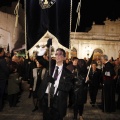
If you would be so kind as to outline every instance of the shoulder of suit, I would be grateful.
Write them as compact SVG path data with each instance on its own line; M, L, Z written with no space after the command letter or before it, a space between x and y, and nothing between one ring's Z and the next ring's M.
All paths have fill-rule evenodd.
M97 71L100 71L100 69L96 68Z
M52 65L55 65L56 64L56 60L52 59L51 62Z
M66 68L71 71L74 69L73 64L69 64Z
M72 74L72 72L64 66L63 67L63 68L65 71L66 72L69 74Z
M106 66L113 67L114 67L112 63L108 62L107 61Z

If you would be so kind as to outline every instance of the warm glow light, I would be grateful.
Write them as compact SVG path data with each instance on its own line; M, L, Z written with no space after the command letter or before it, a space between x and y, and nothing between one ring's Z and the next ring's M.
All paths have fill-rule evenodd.
M50 1L46 0L39 0L39 3L42 9L46 9L52 7L50 6L55 5L53 4L57 1L55 0L48 0Z

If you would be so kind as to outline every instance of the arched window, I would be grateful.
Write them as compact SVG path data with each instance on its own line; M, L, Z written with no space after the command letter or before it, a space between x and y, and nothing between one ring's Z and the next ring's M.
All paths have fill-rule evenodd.
M100 48L96 48L94 51L96 54L97 52L103 54L103 52Z

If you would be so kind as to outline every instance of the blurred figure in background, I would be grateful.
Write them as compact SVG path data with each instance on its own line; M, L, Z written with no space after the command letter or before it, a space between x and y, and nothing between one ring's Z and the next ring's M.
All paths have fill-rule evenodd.
M89 75L89 93L91 101L90 104L94 107L96 102L96 98L98 91L99 85L100 87L101 74L101 70L97 68L97 64L96 61L92 61L91 65L91 69Z
M4 57L4 55L5 53L3 48L0 48L0 111L2 111L3 107L3 98L6 85L6 83L8 79L9 73L9 69L7 65L7 63Z
M72 60L71 65L70 63L67 67L67 69L71 71L74 75L75 76L77 77L77 70L79 69L78 66L79 68L78 63L78 58L77 57L73 57ZM74 103L74 88L71 88L70 92L69 93L69 102L68 107L73 107ZM74 80L73 78L73 82L74 84Z
M69 102L70 100L73 106L74 117L73 120L77 120L78 113L79 115L79 119L82 120L83 120L83 117L82 117L84 109L84 104L86 103L87 99L87 83L85 83L87 71L87 68L86 61L82 59L78 59L77 57L73 57L72 62L72 64L67 66L67 70L68 69L72 72L74 76L73 81L73 87L70 92L71 92L71 97L69 97ZM70 105L70 102L69 103Z
M44 75L46 71L45 67L44 69L43 66L37 61L36 60L36 65L37 67L33 69L33 73L31 75L30 90L32 91L32 95L33 99L34 109L31 111L34 112L37 110L38 110L39 104L42 104L40 103L39 103L38 96L39 88Z
M12 107L16 107L16 106L18 99L18 94L20 91L19 85L21 82L22 77L19 75L18 71L18 67L17 63L12 61L10 65L10 73L8 81L8 90L7 88L8 92L8 96L9 106Z
M117 79L116 88L118 96L117 101L117 109L120 109L120 69L118 69L118 75Z
M113 65L108 61L108 56L106 55L102 55L101 58L102 62L104 65L102 75L103 73L103 92L102 90L103 94L102 96L103 110L105 112L115 112L116 108L115 101L115 81L114 79L116 74L115 73Z

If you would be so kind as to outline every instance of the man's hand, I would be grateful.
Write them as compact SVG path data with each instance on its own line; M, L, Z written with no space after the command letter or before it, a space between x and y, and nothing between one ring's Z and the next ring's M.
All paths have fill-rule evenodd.
M52 39L51 38L49 39L48 40L46 45L49 49L50 45L52 45Z
M89 77L87 75L85 83L87 83L89 81Z
M41 45L39 49L38 48L38 52L37 56L43 56L46 52L47 48L45 46L44 49Z
M53 84L54 84L55 80L52 76L48 75L47 78L48 82L49 82Z
M116 77L115 75L113 79L115 80L117 78L117 74Z
M30 91L32 91L32 88L29 88Z

